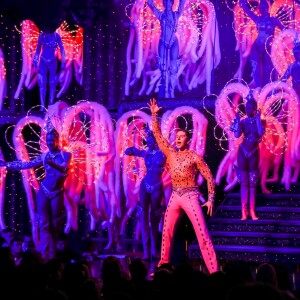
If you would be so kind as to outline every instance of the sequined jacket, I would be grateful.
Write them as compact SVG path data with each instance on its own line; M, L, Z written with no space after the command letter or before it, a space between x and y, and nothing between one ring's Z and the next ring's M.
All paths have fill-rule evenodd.
M209 194L213 195L215 191L215 186L212 174L208 166L201 156L192 150L178 151L164 138L161 132L160 126L156 114L152 114L152 127L154 135L159 147L166 156L170 167L170 173L173 187L178 188L183 188L195 186L197 185L197 176L200 172L206 180Z

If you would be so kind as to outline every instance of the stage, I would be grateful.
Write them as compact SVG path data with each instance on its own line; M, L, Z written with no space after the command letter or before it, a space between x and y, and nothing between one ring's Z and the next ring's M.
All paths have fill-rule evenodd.
M150 99L155 98L161 108L158 115L164 137L173 145L178 128L190 130L193 137L191 149L203 157L212 172L215 184L215 204L213 216L206 219L221 268L227 263L240 261L251 264L254 274L258 264L265 262L287 265L296 287L300 258L300 236L299 137L299 100L290 79L286 82L280 80L290 64L294 62L293 47L298 38L299 4L277 6L272 2L272 12L282 10L287 26L286 30L276 30L271 53L273 64L272 75L277 75L263 86L255 86L250 53L254 35L248 33L256 28L238 3L214 2L186 1L184 17L178 19L178 43L180 51L174 63L166 68L160 62L158 47L160 42L160 25L145 2L140 13L139 1L88 1L81 6L76 1L40 5L34 0L32 6L4 1L0 18L3 30L0 34L0 160L7 162L33 159L46 152L45 125L49 119L61 136L60 147L72 153L72 167L64 188L64 201L66 216L60 238L69 247L75 261L83 255L95 266L94 271L97 278L104 258L111 254L120 258L126 271L131 260L144 256L137 212L140 185L146 169L142 160L130 158L124 155L126 148L134 146L145 151L145 127L151 127ZM267 128L265 136L259 146L260 155L257 203L258 220L241 221L240 187L235 167L239 141L230 129L236 116L246 117L246 97L252 90L256 103ZM19 237L32 236L38 246L37 209L37 192L45 173L44 168L16 171L0 168L0 230L10 226ZM34 62L39 37L49 25L55 25L64 47L51 52L58 68L54 77L45 85ZM194 232L188 219L184 215L175 234L172 261L175 265L187 260L197 269L206 271ZM123 249L104 249L109 241L108 227L103 224L112 219L112 227ZM166 167L164 175L164 206L169 199L171 187L170 175ZM199 176L197 182L203 201L209 199L205 180ZM158 260L146 261L150 275L154 270ZM54 96L54 103L50 104L50 95ZM252 9L259 13L255 4ZM158 245L161 241L160 227Z

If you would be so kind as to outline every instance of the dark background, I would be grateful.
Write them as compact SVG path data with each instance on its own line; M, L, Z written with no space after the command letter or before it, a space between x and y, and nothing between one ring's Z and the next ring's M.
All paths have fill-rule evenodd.
M133 86L130 97L124 97L124 85L126 73L126 50L129 28L129 20L125 13L125 7L133 1L91 0L84 1L66 0L43 1L33 0L2 0L0 6L1 13L4 17L4 26L9 28L2 28L2 37L0 44L4 49L4 53L10 52L5 50L12 45L10 28L18 27L22 20L31 19L41 30L50 25L57 29L64 19L71 25L76 24L84 27L85 41L85 64L84 83L83 87L73 85L61 99L70 102L81 96L88 100L98 101L104 104L111 110L116 109L122 101L129 101L140 98ZM238 67L238 53L235 49L235 39L233 27L233 14L224 0L212 1L216 9L222 57L219 65L212 73L212 94L218 94L227 82L232 78ZM183 93L177 92L177 97L194 98L206 97L205 82L196 89ZM27 93L26 98L38 98L37 91ZM250 81L250 75L249 66L246 66L245 77L246 81ZM15 35L14 41L17 45L19 36ZM17 62L21 63L21 59L16 55ZM10 73L9 68L7 68L8 80Z

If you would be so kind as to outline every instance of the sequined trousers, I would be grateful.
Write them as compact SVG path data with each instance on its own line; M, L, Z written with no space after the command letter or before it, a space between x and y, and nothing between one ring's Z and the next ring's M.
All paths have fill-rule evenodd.
M182 210L186 213L192 224L196 235L202 256L209 273L213 273L219 271L218 261L216 255L202 210L199 201L199 191L195 189L186 190L186 193L182 194L177 191L173 190L172 194L168 203L164 218L164 222L162 234L161 253L161 258L158 264L158 268L162 264L170 262L175 230L177 222L179 221Z

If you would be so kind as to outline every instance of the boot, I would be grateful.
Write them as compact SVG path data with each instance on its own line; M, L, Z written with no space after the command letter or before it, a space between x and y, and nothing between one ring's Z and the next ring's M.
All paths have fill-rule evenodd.
M241 220L244 220L242 221L247 220L249 212L248 212L247 208L243 208L242 211L242 215Z
M259 219L255 212L256 202L256 187L258 179L258 170L254 171L249 172L249 187L250 185L249 192L250 211L250 215L252 219L253 220L257 220Z
M57 82L53 81L49 83L49 105L53 105L55 101L56 93L56 83Z
M255 209L255 205L256 191L256 187L252 187L249 189L250 193L250 215L253 221L254 220L258 220L259 218L256 214Z
M107 227L108 235L108 243L105 247L104 250L106 251L111 250L111 249L113 245L114 236L113 233L113 227L111 223L109 222L111 221L103 221L102 224L102 229L106 229Z
M151 210L150 215L150 232L151 250L151 260L155 260L159 259L160 256L157 250L157 247L158 233L160 218L161 220L162 209L157 209L159 210L152 212Z
M177 74L170 74L169 76L168 93L168 98L174 98L175 96L175 88L177 80Z
M166 77L167 69L166 60L160 57L161 56L156 56L157 66L161 73L161 77L158 92L159 98L166 98L167 96L166 82Z
M45 110L46 96L46 87L42 87L44 86L40 87L40 111L44 111Z
M247 185L242 184L241 187L241 193L240 191L241 197L241 209L242 215L241 220L247 220L249 212L248 211L248 207L247 209L248 203L248 197L249 189Z
M150 260L150 236L149 231L150 233L149 220L149 212L148 207L143 207L143 209L140 220L141 233L142 237L143 251L143 260Z
M38 75L38 82L40 94L40 102L41 108L40 106L40 111L44 111L45 109L46 99L47 85L46 81L48 77L40 73Z
M116 248L116 252L121 252L123 251L123 247L121 243L120 236L121 223L121 219L117 217L114 220L114 243Z
M44 262L48 261L50 257L49 258L49 253L51 245L51 237L50 230L48 225L46 225L42 227L39 227L40 241L40 247L39 251L41 252L42 258Z
M249 191L249 187L248 172L246 171L242 171L238 169L237 168L237 172L239 172L238 177L240 181L240 187L241 203L241 207L242 215L241 220L247 220L248 214L248 207Z
M170 98L174 98L175 96L175 89L177 82L177 75L182 58L178 58L180 59L170 61L170 71L168 89L168 93Z

